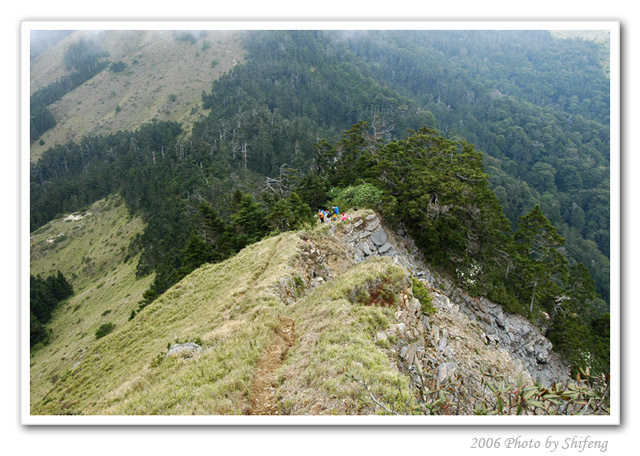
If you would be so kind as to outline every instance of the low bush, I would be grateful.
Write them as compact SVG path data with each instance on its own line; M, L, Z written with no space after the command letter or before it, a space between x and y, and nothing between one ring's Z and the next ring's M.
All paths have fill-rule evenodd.
M376 210L380 210L383 205L384 199L384 191L371 184L366 183L360 185L341 188L336 188L330 191L329 195L332 201L332 205L337 206L344 211L353 208L368 208Z
M422 312L429 315L436 313L436 309L433 305L432 299L425 286L421 281L416 278L412 277L411 279L412 285L412 291L415 298L419 300L422 306Z
M103 337L112 332L115 328L115 324L111 323L107 323L103 324L96 330L95 335L96 339L102 338Z

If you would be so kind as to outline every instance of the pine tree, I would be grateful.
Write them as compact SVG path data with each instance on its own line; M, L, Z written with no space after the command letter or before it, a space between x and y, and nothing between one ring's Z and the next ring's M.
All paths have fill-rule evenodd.
M516 267L514 273L512 285L516 294L522 302L528 302L527 314L533 318L535 308L553 311L555 300L562 291L562 285L566 281L567 267L567 259L557 250L564 244L564 239L557 233L555 228L544 215L539 205L535 205L527 215L521 217L513 238L514 242Z
M267 212L262 205L254 201L252 196L237 190L233 196L233 208L234 212L231 218L232 222L231 224L233 236L232 242L236 251L238 251L247 245L260 241L269 231L269 224L267 218Z

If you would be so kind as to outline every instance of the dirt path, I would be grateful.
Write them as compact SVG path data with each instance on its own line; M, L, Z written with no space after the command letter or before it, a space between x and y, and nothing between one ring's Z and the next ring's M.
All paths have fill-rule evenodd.
M277 385L277 371L283 363L289 350L295 342L295 333L294 322L291 318L279 317L280 325L274 330L274 337L272 341L263 351L258 363L251 388L252 398L252 405L250 415L274 415L278 414L277 400L275 396L275 389Z

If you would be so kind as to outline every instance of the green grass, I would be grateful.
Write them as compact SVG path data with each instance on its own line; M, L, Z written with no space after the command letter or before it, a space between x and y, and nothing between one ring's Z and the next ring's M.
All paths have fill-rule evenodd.
M378 331L387 329L394 319L395 307L399 294L410 286L407 271L386 258L370 260L353 267L338 279L320 286L293 306L291 316L296 320L296 333L299 343L290 350L287 362L281 373L281 383L277 393L280 397L283 413L296 414L367 414L381 412L373 409L361 386L350 377L365 379L376 396L388 404L394 404L400 411L404 406L404 396L398 392L407 392L408 378L396 369L391 352L375 342L375 335ZM391 291L385 301L378 299L371 300L371 294L382 282Z
M102 325L110 322L118 326L124 324L153 279L153 275L137 280L135 276L136 257L126 263L122 262L129 240L143 229L141 219L130 217L120 199L114 196L97 202L85 211L83 219L72 221L54 220L31 235L31 273L45 277L60 269L73 285L76 294L56 308L48 325L52 332L49 344L32 350L30 358L31 373L30 378L31 402L37 402L78 362L84 359L88 350L95 342L95 332ZM46 241L65 232L65 241L57 244Z
M215 265L206 265L193 272L144 309L132 320L127 319L142 288L132 293L135 284L121 277L120 294L130 293L127 306L119 306L105 295L100 295L106 302L90 300L110 289L111 276L96 280L58 312L52 325L58 337L32 356L31 414L151 415L228 414L248 414L251 409L251 385L262 350L271 342L280 317L292 317L296 325L296 342L279 374L282 381L277 392L282 413L375 413L359 385L347 376L351 374L370 380L374 392L389 403L397 401L398 387L406 391L408 379L396 370L388 347L375 342L375 333L388 327L393 318L398 294L411 288L407 272L387 259L375 259L350 268L325 230L319 228L310 233L285 233L250 246L231 259ZM306 284L309 274L301 260L304 247L313 242L323 244L339 277L311 291ZM168 346L176 340L197 340L204 349L192 357L165 357ZM298 299L287 304L281 298L283 282L295 288ZM96 340L95 331L106 323L114 323L113 331ZM120 266L132 274L134 261ZM47 229L38 236L48 236Z
M292 276L291 264L298 253L299 238L292 232L250 246L231 259L216 265L207 265L195 271L173 287L137 315L135 319L118 324L112 333L96 341L89 349L81 363L62 380L58 380L51 390L32 404L32 414L245 414L250 406L249 388L257 360L263 348L270 340L285 306L279 299L276 285L281 277ZM203 344L203 352L195 357L186 359L176 358L160 359L168 344L177 339L192 340L199 338Z

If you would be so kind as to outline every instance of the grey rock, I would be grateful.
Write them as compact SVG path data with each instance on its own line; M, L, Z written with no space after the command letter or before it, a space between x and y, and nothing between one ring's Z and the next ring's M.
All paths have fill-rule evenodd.
M428 317L425 316L422 321L426 332L429 333L431 333L431 328L430 326Z
M413 364L414 359L416 351L415 347L413 345L408 347L403 357L409 366Z
M365 241L369 247L372 253L375 253L377 249L377 247L370 239L366 239Z
M549 358L548 353L544 352L541 352L536 355L536 361L537 359L538 363L545 364L548 362Z
M438 351L445 351L443 350L447 347L448 341L448 333L446 329L443 329L441 336L439 340L438 349Z
M434 307L442 309L447 309L451 307L452 306L451 302L447 296L437 293L433 293L432 295Z
M447 362L439 365L437 372L437 379L439 383L441 383L454 374L457 366L454 362Z
M388 338L388 336L386 332L384 331L379 331L376 335L375 337L376 341L386 341Z
M382 254L388 251L392 248L392 245L388 242L380 246L378 251Z
M387 239L387 235L385 231L382 227L380 227L371 235L371 239L374 244L378 246L381 246L386 243Z
M187 357L192 357L193 355L202 351L202 347L194 342L188 342L181 344L175 344L171 346L167 353L165 357L174 356L179 355Z
M353 225L353 227L357 229L358 228L365 222L361 219L357 220Z
M373 231L380 226L380 219L376 218L368 223L365 229L368 231Z
M371 255L371 251L367 243L365 242L364 242L359 245L359 248L364 255L367 256Z
M367 221L370 221L376 218L376 215L374 214L369 214L371 215L367 215L366 218Z
M414 314L417 314L419 310L420 312L421 306L421 304L419 300L415 298L413 298L409 304L408 306L408 310Z

